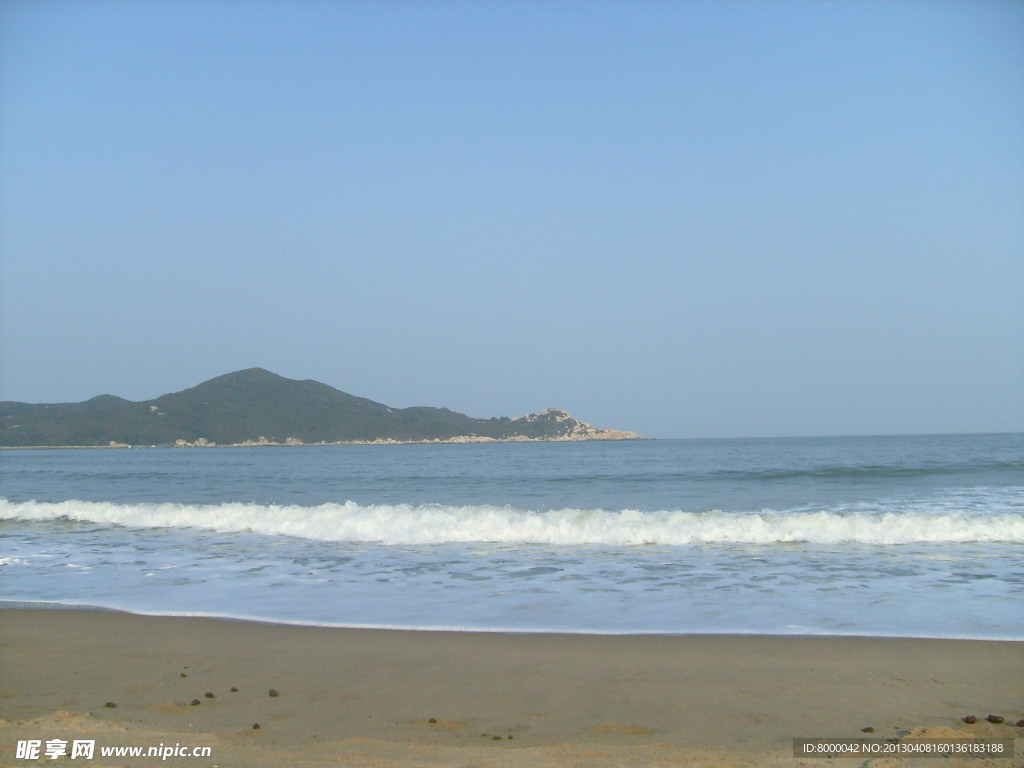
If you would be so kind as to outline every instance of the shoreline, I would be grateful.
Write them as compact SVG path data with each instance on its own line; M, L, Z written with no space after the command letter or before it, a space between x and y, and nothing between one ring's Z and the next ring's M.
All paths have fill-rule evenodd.
M180 759L175 765L418 766L473 763L483 766L642 765L671 766L795 765L791 740L816 737L877 737L1021 738L1024 730L1011 725L1024 716L1018 692L1024 688L1024 641L1007 641L768 635L579 635L360 629L275 624L232 619L146 615L48 605L44 608L8 607L0 611L0 763L14 765L13 745L21 739L89 738L101 745L175 743L212 746L212 759ZM806 766L851 765L848 760L807 759ZM983 722L988 713L1004 716L1006 725ZM971 766L1006 765L1006 761L970 760ZM144 758L116 765L153 765ZM961 718L974 714L979 722L968 726ZM926 768L930 760L915 760L915 768Z
M123 614L141 617L195 619L244 623L258 625L335 630L380 631L387 632L475 634L519 636L613 637L623 638L638 637L695 638L730 637L749 638L866 639L881 640L1020 643L1024 652L1024 637L1000 636L881 634L862 632L774 632L758 630L667 632L663 631L565 630L554 628L476 627L468 626L434 625L426 626L305 621L298 619L284 619L255 616L182 611L149 611L90 603L12 599L0 598L0 619L6 610L68 610Z
M302 442L298 440L290 442L278 442L250 440L243 442L207 442L199 440L192 442L182 441L152 445L121 442L111 445L0 445L0 451L121 451L133 449L188 449L208 447L329 447L333 445L458 445L509 442L640 442L658 439L654 437L622 437L612 436L590 437L482 437L478 435L458 435L451 437L416 440L397 440L391 437L382 437L372 440L340 440L336 442ZM606 430L610 432L619 430Z

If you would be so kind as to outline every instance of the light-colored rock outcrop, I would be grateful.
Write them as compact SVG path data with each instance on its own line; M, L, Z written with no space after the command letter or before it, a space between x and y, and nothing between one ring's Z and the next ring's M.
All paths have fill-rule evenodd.
M559 426L563 433L541 437L531 437L524 435L514 435L504 438L497 438L472 434L420 440L399 440L392 438L380 438L372 440L305 443L297 438L288 438L283 442L268 441L264 436L234 444L230 447L289 446L312 445L388 445L411 444L458 444L512 442L567 442L601 440L640 440L647 439L631 431L599 428L576 419L564 410L550 408L538 414L528 414L516 420L528 423L547 421ZM175 447L208 447L217 445L201 438L193 442L178 440L174 443Z

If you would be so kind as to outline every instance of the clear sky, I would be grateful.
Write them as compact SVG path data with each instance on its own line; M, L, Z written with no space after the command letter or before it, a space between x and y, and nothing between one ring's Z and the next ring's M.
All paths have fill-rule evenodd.
M1024 430L1024 2L644 2L213 2L6 2L0 3L0 398L33 402L78 401L105 392L140 401L255 365L292 378L311 378L391 406L441 405L476 416L513 416L558 406L591 423L665 438Z

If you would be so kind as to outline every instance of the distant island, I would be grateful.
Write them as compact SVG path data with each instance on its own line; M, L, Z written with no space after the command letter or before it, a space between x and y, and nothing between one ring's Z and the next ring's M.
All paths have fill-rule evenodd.
M312 380L291 380L258 367L216 377L196 386L147 401L135 402L111 395L101 395L80 403L36 404L0 401L0 447L101 447L172 446L176 447L487 442L526 441L643 440L634 432L598 428L578 420L565 411L552 409L518 418L475 418L443 408L417 407L397 409L363 398L357 397Z

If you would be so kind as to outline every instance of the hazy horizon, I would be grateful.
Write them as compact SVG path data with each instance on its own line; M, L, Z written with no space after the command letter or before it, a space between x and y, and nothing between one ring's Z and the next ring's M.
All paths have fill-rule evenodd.
M1024 5L1009 2L519 3L63 2L0 4L0 400L77 403L103 393L143 401L251 366L317 382L394 407L436 406L476 416L516 416L556 406L589 423L664 438L1024 432Z
M731 440L760 439L813 438L874 437L901 437L930 436L939 437L944 435L999 434L1023 434L1021 431L1010 430L1001 432L959 433L869 433L832 434L767 435L707 436L699 437L677 436L664 436L656 438L642 433L640 438L647 439L670 440ZM507 416L513 418L529 415L525 412L520 414L505 413L495 414L482 414L466 413L465 415L476 418L486 418ZM122 398L134 402L146 402L167 394L173 394L173 392L167 391L137 400ZM592 423L592 426L608 429L629 429L621 426ZM103 392L86 399L91 399L97 397L110 396L121 397L111 392ZM348 394L367 399L374 400L372 396L364 394L348 392ZM412 406L439 407L429 403L419 403ZM570 414L582 421L587 422L587 419L581 417L570 410ZM546 406L564 411L569 409L556 405ZM546 408L536 408L531 413L539 413ZM453 407L449 410L460 412L457 407ZM330 382L318 382L332 387ZM379 404L388 406L392 404L379 402ZM37 403L41 404L55 404L53 403ZM197 385L205 382L196 382Z

